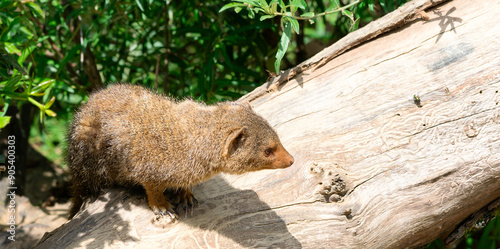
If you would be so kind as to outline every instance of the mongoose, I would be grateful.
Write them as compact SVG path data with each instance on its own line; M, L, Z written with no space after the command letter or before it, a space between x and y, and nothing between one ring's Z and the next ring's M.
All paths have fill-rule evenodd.
M190 100L177 101L139 86L124 84L115 84L91 94L87 102L75 113L74 120L69 128L67 158L73 181L73 205L70 212L70 219L78 212L85 198L97 195L103 189L114 186L142 186L145 190L150 207L157 216L170 215L173 219L177 218L173 205L166 200L163 193L166 188L178 189L178 197L192 205L194 200L191 190L192 186L204 181L221 172L237 174L259 170L285 168L291 166L294 160L281 143L277 134L267 121L253 111L248 103L225 102L210 106Z

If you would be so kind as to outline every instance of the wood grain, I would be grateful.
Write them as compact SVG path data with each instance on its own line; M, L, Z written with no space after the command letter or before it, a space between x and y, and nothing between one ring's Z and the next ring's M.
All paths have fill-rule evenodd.
M500 197L500 25L500 0L473 1L456 0L425 10L430 20L416 19L345 52L317 67L307 67L288 81L267 89L265 85L242 99L251 100L252 107L276 128L285 147L295 158L295 164L286 170L264 171L239 175L221 175L195 188L194 193L200 201L200 206L176 223L161 229L151 223L151 213L143 196L114 190L87 205L83 212L58 230L46 236L37 248L48 248L63 242L65 247L134 248L308 248L392 248L421 247L438 237L444 238L469 216ZM421 103L415 103L415 96L419 97Z

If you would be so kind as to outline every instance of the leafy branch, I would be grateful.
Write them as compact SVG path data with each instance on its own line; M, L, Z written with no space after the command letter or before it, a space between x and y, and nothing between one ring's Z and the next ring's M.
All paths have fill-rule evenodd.
M33 57L33 53L38 47L38 38L35 27L32 20L44 19L44 14L40 7L36 3L32 2L4 1L0 6L0 12L6 13L0 16L0 58L0 130L10 122L11 116L6 116L9 106L17 102L23 102L27 101L36 106L40 109L40 119L42 123L46 115L55 117L56 113L50 109L55 101L54 95L50 99L46 94L49 88L56 80L39 77L30 76L29 73L32 66L37 66ZM34 98L44 96L45 100L43 104ZM30 62L24 63L30 57ZM24 64L28 65L27 69L24 68Z
M312 24L316 18L339 12L350 19L352 23L351 28L356 27L359 23L359 19L355 19L353 13L348 10L362 1L356 0L345 6L341 6L339 0L330 0L331 6L328 10L321 13L310 12L304 12L309 9L305 1L306 0L290 0L288 4L285 4L283 0L272 0L269 3L265 0L233 0L233 2L225 5L218 11L221 12L233 8L237 14L244 8L248 10L248 16L253 19L255 15L261 12L263 14L260 18L260 21L276 17L281 17L280 21L282 30L282 34L276 55L275 68L275 72L278 73L280 68L281 62L286 52L291 39L292 29L298 35L300 32L299 20L307 20ZM304 13L299 15L299 10Z

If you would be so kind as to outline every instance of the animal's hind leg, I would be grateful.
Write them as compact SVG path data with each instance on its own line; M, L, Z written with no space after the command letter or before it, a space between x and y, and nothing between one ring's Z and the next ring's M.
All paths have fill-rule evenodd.
M198 201L194 196L190 187L186 188L184 188L180 190L180 199L182 200L184 205L195 206L198 204Z
M185 214L187 217L188 209L189 208L191 208L191 214L193 214L193 211L194 207L198 205L198 201L194 196L192 192L190 187L186 188L178 188L175 194L177 198L175 198L179 200L179 204L177 207L177 209L181 208L185 209Z

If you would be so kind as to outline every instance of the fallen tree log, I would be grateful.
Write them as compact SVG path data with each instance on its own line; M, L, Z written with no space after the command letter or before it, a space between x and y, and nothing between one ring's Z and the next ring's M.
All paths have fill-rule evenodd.
M448 1L436 7L437 2L415 0L373 24L354 33L342 40L350 50L334 45L296 68L290 70L244 97L276 128L285 146L295 157L295 165L285 170L255 172L242 175L221 175L193 189L201 204L192 213L165 227L157 227L151 221L152 215L144 196L132 194L128 191L114 190L86 204L80 213L59 229L43 237L36 248L75 247L103 248L107 247L164 248L238 248L242 247L285 248L390 248L421 247L439 237L443 239L457 237L463 224L478 211L498 208L500 195L500 26L500 0L471 1L463 0ZM373 32L377 24L380 28L384 32Z

